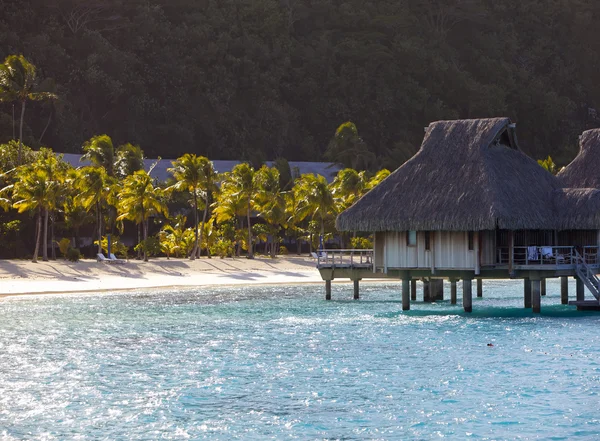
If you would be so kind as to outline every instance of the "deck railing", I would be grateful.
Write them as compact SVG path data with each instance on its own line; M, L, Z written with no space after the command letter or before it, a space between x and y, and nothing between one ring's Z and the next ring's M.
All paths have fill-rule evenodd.
M318 267L329 267L333 268L337 267L350 268L354 267L365 268L372 267L373 259L373 249L327 249L317 253L317 261Z
M576 254L575 247L571 246L515 246L513 249L513 264L518 265L574 265L576 262ZM586 264L591 265L596 265L599 263L598 250L598 246L583 246L580 253ZM509 260L509 247L499 247L497 250L497 263L502 264L508 264Z

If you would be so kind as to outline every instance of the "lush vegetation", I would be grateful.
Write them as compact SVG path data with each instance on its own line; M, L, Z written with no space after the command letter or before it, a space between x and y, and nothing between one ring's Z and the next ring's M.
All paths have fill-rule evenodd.
M577 137L584 129L598 126L600 90L597 86L600 45L596 28L600 18L600 3L595 0L403 0L130 0L123 2L111 0L0 1L0 61L10 54L23 54L37 67L38 87L27 93L28 99L0 104L0 142L17 139L24 102L23 141L34 148L47 144L62 152L78 152L84 141L100 133L110 133L117 146L128 142L142 146L149 156L176 157L189 153L216 159L246 159L257 168L263 160L283 157L289 160L342 159L347 167L395 168L415 152L421 141L424 127L432 120L505 115L518 123L521 148L537 159L551 155L561 167L577 152ZM351 126L342 129L338 145L329 145L336 127L348 120L355 122L360 138ZM348 147L359 155L347 155ZM13 134L13 103L16 123Z
M82 236L89 240L83 249L90 258L101 252L108 252L108 234L111 234L112 252L121 256L135 253L145 260L154 255L197 258L201 255L231 256L244 254L252 258L256 249L274 256L282 251L280 245L286 237L299 254L303 242L316 249L320 234L327 239L333 237L335 216L390 173L385 169L375 174L347 169L341 170L330 185L323 176L301 175L292 180L289 166L282 160L274 167L263 166L257 170L247 163L239 163L229 173L217 174L210 159L188 153L173 161L172 182L157 182L142 168L143 150L128 144L115 148L110 137L103 135L94 137L83 144L84 157L93 165L74 168L49 149L34 151L24 145L20 151L16 140L0 146L0 206L5 210L0 215L0 240L3 244L0 255L4 257L31 257L36 262L40 253L44 260L56 257L56 248L67 259L78 260ZM346 237L338 234L338 246L366 247L370 244L366 238ZM125 236L135 240L135 246L127 247L122 243ZM127 152L128 167L124 166L122 152Z

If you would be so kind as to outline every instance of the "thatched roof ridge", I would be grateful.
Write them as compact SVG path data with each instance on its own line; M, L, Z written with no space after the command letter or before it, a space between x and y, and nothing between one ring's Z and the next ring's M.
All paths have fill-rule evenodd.
M518 149L513 125L508 118L484 119L433 122L427 129L424 140L417 154L395 171L379 185L368 193L353 206L338 216L336 224L340 230L375 231L432 230L466 231L501 228L512 229L554 229L556 218L553 208L555 190L561 188L558 180Z
M600 188L600 129L592 129L584 132L580 137L580 151L573 161L561 170L557 175L565 188Z

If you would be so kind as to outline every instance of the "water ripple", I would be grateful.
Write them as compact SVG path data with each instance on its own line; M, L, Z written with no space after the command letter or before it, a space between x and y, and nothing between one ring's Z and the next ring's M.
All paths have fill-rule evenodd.
M596 412L600 379L600 315L575 312L559 303L559 282L549 281L541 317L522 309L521 284L505 281L486 284L484 298L474 300L473 315L446 301L431 305L417 302L409 312L400 312L399 285L365 285L359 302L350 301L351 286L334 285L334 302L324 302L322 287L245 287L221 289L195 289L95 295L42 296L4 299L0 304L0 440L126 439L131 440L373 439L378 440L431 439L598 439L600 425Z

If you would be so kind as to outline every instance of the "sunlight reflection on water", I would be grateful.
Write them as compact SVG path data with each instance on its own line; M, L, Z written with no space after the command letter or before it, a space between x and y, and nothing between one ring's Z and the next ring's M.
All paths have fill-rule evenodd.
M559 304L559 282L549 281L540 317L522 308L522 285L511 280L485 283L484 299L475 299L472 315L446 301L433 304L415 303L411 312L401 312L399 284L362 285L360 302L350 301L351 285L334 285L334 302L324 302L322 286L209 288L132 293L8 298L0 302L0 440L126 439L131 440L182 439L429 439L433 438L528 439L597 439L600 428L596 411L600 378L599 314L577 312Z

